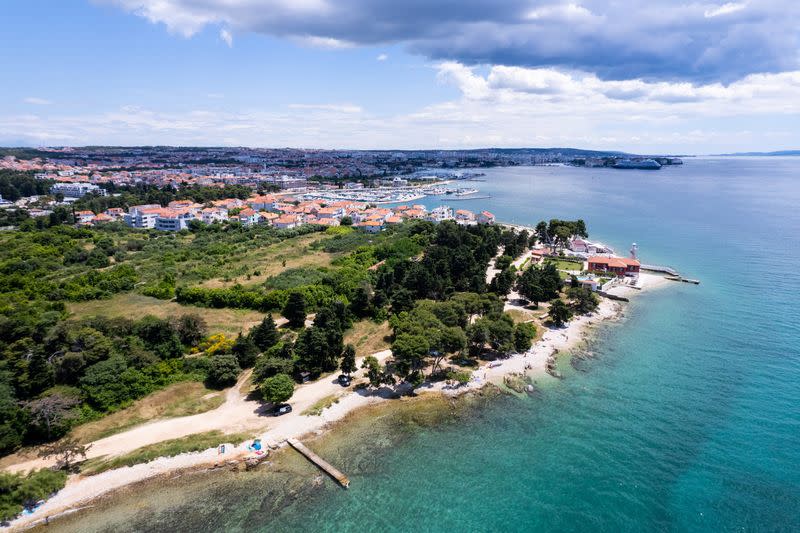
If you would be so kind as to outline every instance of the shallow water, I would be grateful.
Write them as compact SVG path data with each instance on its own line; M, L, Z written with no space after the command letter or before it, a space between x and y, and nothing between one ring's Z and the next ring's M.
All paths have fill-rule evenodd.
M535 530L604 531L800 531L800 284L796 275L800 261L800 158L744 158L740 159L687 159L685 166L652 172L544 167L487 170L487 182L477 184L492 199L452 203L469 210L488 209L504 221L534 225L539 219L583 217L593 238L609 243L623 254L635 240L645 262L669 264L702 283L698 286L677 283L641 296L628 307L623 324L601 327L591 349L595 356L555 386L544 387L537 400L502 396L458 411L458 416L437 414L417 420L397 409L386 410L375 423L355 423L340 436L320 441L320 452L351 476L351 490L339 490L328 478L315 488L316 472L298 459L289 459L279 472L198 476L111 499L112 504L62 523L73 530L202 531L520 531Z

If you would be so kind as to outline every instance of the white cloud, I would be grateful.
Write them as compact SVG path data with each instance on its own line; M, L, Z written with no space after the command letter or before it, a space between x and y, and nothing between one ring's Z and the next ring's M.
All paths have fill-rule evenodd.
M389 57L387 54L383 53L380 53L376 58L377 61L386 61Z
M745 9L748 5L744 3L725 3L725 4L713 7L704 11L704 16L707 18L711 18L724 15L730 14Z
M49 100L37 97L26 97L23 101L24 103L34 105L51 105L53 102Z
M358 106L350 104L305 104L295 103L288 106L290 109L316 111L324 111L351 114L360 113L364 110Z
M527 13L526 18L530 20L552 20L575 21L591 19L592 17L603 18L595 15L588 9L578 4L570 3L568 4L559 4L547 5L535 8Z
M327 37L308 35L293 37L293 40L299 44L316 48L331 49L335 50L338 49L345 49L355 47L354 43L344 40Z
M224 28L220 30L220 37L227 45L230 49L233 45L233 37L230 31Z
M46 118L31 114L0 116L0 139L28 139L31 144L137 144L287 146L326 148L471 148L491 146L569 146L630 151L688 153L784 148L796 146L800 136L800 71L752 75L732 84L695 84L684 82L649 82L640 79L605 81L590 73L499 66L474 68L448 61L435 67L439 81L455 87L458 96L404 113L375 113L354 103L299 102L273 109L250 108L242 101L238 112L200 109L184 112L164 112L136 106L84 115L49 113Z

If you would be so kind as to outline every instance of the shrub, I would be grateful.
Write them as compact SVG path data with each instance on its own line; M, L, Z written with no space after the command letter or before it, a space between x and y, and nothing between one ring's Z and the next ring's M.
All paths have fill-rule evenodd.
M291 377L285 374L278 374L265 380L260 387L263 399L274 404L278 404L289 400L293 394L294 390L294 382Z
M212 357L209 366L207 379L210 385L217 387L225 387L235 384L241 371L241 369L235 356L230 354L224 354Z

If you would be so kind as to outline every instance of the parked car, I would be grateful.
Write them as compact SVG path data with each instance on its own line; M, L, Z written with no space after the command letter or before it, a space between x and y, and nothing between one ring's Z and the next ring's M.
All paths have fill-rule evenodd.
M341 386L346 387L350 386L351 382L351 377L348 375L344 374L340 374L338 377L338 381Z
M287 404L279 404L274 407L273 411L273 415L276 416L280 416L291 412L293 410L292 409L291 405Z

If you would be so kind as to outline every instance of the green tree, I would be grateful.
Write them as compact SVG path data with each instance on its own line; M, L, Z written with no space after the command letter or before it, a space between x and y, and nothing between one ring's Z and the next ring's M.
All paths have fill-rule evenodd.
M95 407L102 411L107 411L132 399L129 388L120 378L128 368L126 360L121 356L115 356L103 361L99 362L89 367L80 381L80 386L86 395L87 400Z
M489 325L489 331L490 335L489 340L490 346L495 350L505 353L510 352L513 348L513 336L514 326L513 321L509 315L504 314L495 319L489 319L485 318L481 320L490 320Z
M467 338L463 329L457 326L449 326L441 329L437 344L433 354L434 360L431 371L431 375L435 374L439 368L442 360L447 356L451 354L459 353L467 347Z
M506 255L502 255L495 260L495 268L500 271L504 270L511 266L513 259L511 256Z
M395 361L395 365L399 373L406 378L422 368L424 361L430 354L430 345L429 341L425 336L405 333L401 333L395 339L391 347L392 353Z
M502 297L507 296L511 290L517 277L516 274L516 267L510 266L499 273L493 278L490 284L490 291Z
M365 357L362 363L362 368L367 370L367 377L371 386L376 388L381 386L382 384L391 385L395 385L395 379L379 362L375 357L370 355L370 356Z
M278 331L274 320L272 316L268 314L264 318L261 323L255 326L251 329L249 334L254 344L263 352L276 345L280 339L280 335ZM303 321L306 319L303 316Z
M372 315L374 311L373 304L373 290L369 284L363 284L357 287L350 302L350 311L357 317L362 318L367 317Z
M27 412L21 408L14 394L13 388L8 381L10 376L0 373L0 455L11 452L20 447L25 436L28 419Z
M288 326L294 329L303 327L306 319L307 310L305 297L300 291L294 291L290 293L285 306L282 311L282 315L288 320Z
M520 323L515 326L513 334L514 349L520 353L525 352L531 348L532 340L536 334L536 329L534 325L530 323Z
M551 321L557 327L563 326L571 317L572 313L569 307L563 300L557 299L552 302L548 313Z
M101 249L95 247L88 255L86 262L87 266L94 268L104 268L109 266L110 262L106 253Z
M297 366L299 371L307 371L314 375L318 375L324 372L334 370L337 366L337 360L343 349L342 334L335 328L325 328L315 325L301 331L295 345L295 352L297 356Z
M250 335L242 335L240 332L231 350L236 357L240 367L243 368L252 368L260 351L253 341Z
M581 287L573 287L568 290L569 297L573 300L575 311L579 314L584 314L592 312L596 310L599 304L599 301L597 297L589 288Z
M188 347L197 346L204 337L208 336L208 327L206 321L199 314L193 313L181 315L176 321L175 328L181 343Z
M391 304L392 312L396 314L413 309L414 305L414 300L412 292L404 288L400 288L391 296Z
M345 374L349 375L357 370L356 363L356 353L355 349L352 344L347 344L344 349L342 353L342 360L340 366L341 371Z
M219 387L226 387L235 384L241 371L237 358L231 354L223 354L212 357L208 371L208 381L212 386Z
M267 379L261 384L260 389L263 399L268 402L275 404L283 403L289 400L293 394L294 390L295 384L291 377L285 374L278 374Z
M21 474L4 472L0 473L0 522L14 518L23 510L23 506L31 506L36 502L46 498L63 488L66 482L67 474L62 471L55 471L47 469L32 471L25 476Z

